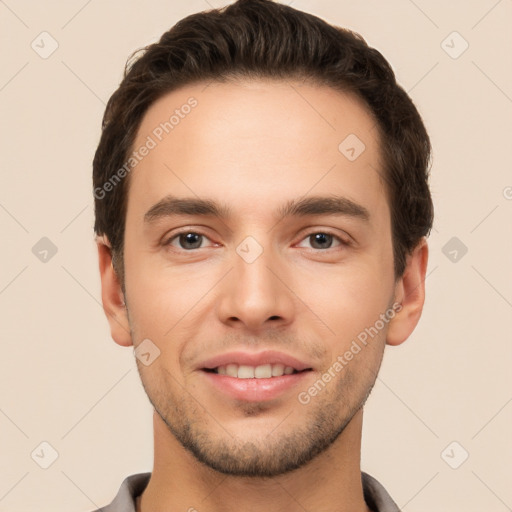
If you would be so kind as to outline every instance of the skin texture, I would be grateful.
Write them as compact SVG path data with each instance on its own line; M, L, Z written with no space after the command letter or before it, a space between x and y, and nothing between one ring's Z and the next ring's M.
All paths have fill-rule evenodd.
M405 274L394 280L389 203L382 180L378 131L371 115L357 98L322 86L294 82L250 81L233 83L196 84L168 94L152 105L142 121L134 147L139 148L162 122L193 97L198 103L131 172L125 238L125 297L113 267L107 238L98 238L102 298L114 341L123 346L137 346L147 338L159 348L161 354L148 367L136 360L143 385L154 408L155 459L152 477L139 503L140 511L165 510L235 511L244 503L253 511L368 511L363 499L360 475L360 451L363 405L375 381L386 344L399 345L411 334L421 316L428 251L424 238L408 258ZM313 369L294 387L267 401L234 400L210 385L200 366L206 359L233 350L254 353L269 349L281 351L307 363ZM337 195L346 198L368 210L368 220L351 215L322 214L279 218L275 211L289 201ZM307 405L299 402L298 393L308 390L366 328L372 326L396 302L403 306ZM169 194L178 198L207 198L231 209L231 216L175 215L144 222L146 212ZM356 160L350 162L337 148L349 134L356 134L366 148ZM247 236L253 237L264 251L250 264L236 250ZM176 234L198 233L196 246ZM335 235L315 242L315 232Z

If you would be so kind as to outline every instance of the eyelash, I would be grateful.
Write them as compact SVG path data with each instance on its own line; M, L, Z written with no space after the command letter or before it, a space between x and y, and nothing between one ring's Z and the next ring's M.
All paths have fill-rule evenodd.
M301 240L301 242L314 235L318 234L322 234L332 236L334 240L338 241L340 245L333 247L329 247L325 249L319 249L311 248L312 250L322 252L326 252L337 247L346 247L351 246L349 242L341 238L340 236L333 233L328 230L321 230L317 231L312 231L305 235ZM162 244L165 246L172 246L172 242L180 237L181 235L192 234L197 235L209 239L209 237L205 234L197 231L189 230L183 230L183 231L176 233L166 241ZM180 247L179 248L175 247L175 249L180 250L186 252L192 252L203 247L188 250Z

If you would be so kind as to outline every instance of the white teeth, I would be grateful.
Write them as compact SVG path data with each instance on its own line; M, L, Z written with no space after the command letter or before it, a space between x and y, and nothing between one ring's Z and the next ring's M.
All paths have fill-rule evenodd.
M227 375L231 377L237 377L238 375L238 365L234 364L228 364L226 367L226 375Z
M295 371L293 367L287 366L286 367L282 364L266 364L255 367L246 365L229 364L224 366L220 366L215 370L219 374L243 379L256 378L265 378L278 377L291 374Z
M272 377L281 376L284 374L284 365L280 364L274 364L276 365L272 365Z
M255 368L254 371L254 377L257 378L270 378L272 375L272 366L269 364L264 364L266 365L261 365Z
M255 376L255 368L250 366L242 365L241 364L238 368L238 378L242 378L245 379L250 378L254 378Z

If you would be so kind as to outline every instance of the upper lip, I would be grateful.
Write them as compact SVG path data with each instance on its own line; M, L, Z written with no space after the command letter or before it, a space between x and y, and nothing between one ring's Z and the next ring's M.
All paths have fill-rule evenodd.
M218 355L206 360L199 365L199 369L212 369L230 364L253 366L255 367L267 364L280 364L291 367L298 371L312 369L312 366L290 355L278 351L269 350L256 353L251 353L240 351L234 351Z

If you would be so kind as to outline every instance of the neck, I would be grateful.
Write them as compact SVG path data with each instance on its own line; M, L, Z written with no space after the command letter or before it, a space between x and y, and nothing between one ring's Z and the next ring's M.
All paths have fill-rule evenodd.
M241 503L250 503L253 512L276 512L284 510L288 512L301 512L305 510L322 510L326 512L370 512L363 498L360 467L360 454L362 423L362 409L356 414L340 436L329 448L305 466L286 474L271 478L234 477L221 474L202 464L181 446L158 415L154 413L154 424L155 454L153 471L149 482L138 503L137 512L149 512L153 510L185 510L207 512L239 512Z

